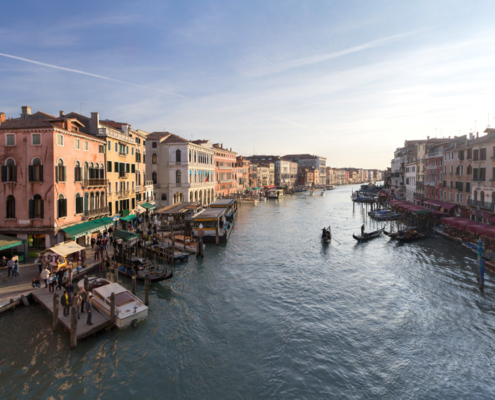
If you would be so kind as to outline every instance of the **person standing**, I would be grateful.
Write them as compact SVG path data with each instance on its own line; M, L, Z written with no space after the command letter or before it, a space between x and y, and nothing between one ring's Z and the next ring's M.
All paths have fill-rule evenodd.
M18 278L19 276L19 267L17 259L16 261L15 259L13 269L13 273L14 279Z
M47 284L48 282L49 291L50 293L54 293L54 282L53 277L51 273L48 273Z
M41 272L40 276L43 281L44 281L45 285L45 290L48 286L48 284L47 282L49 274L50 276L50 272L45 266L45 269Z
M87 319L87 324L89 325L93 325L91 321L92 319L93 300L93 297L91 293L86 304L86 310L88 314Z
M93 236L91 239L91 248L93 249L96 242L95 238Z
M1 267L4 268L7 266L7 260L4 255L1 260Z
M100 247L101 246L97 245L94 250L94 260L99 260L100 248Z
M73 285L70 281L65 287L66 290L70 297L71 297L74 289Z
M43 262L42 257L40 257L37 259L37 263L39 270L39 271L40 276L43 270Z
M79 320L80 318L80 308L82 303L82 299L80 293L81 292L77 292L74 297L73 299L73 303L76 307L77 311L77 316Z
M81 288L80 292L79 290L79 295L81 299L81 313L84 313L84 307L85 303L87 300L87 293L85 289L83 288Z
M60 269L60 270L57 271L57 276L58 284L57 289L60 290L62 289L62 285L64 276L64 271Z
M7 263L8 273L8 277L10 277L13 269L14 263L13 259L11 257Z
M61 298L61 304L63 307L63 313L64 317L66 317L70 316L70 299L68 294L67 291L64 291L64 293Z

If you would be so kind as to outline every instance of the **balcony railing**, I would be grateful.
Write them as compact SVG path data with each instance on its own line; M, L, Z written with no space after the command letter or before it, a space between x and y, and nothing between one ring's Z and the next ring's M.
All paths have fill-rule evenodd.
M143 189L142 185L136 185L135 187L135 191L138 192L142 191Z
M235 180L233 179L226 179L224 180L219 180L218 183L228 183L235 182ZM266 179L262 180L265 181L265 180Z
M145 186L153 186L154 184L152 180L149 180L145 181Z
M96 187L107 186L108 184L108 179L104 178L90 178L88 179L84 179L84 186L87 187Z
M429 186L435 186L435 188L438 184L438 182L434 181L426 181L425 180L424 185Z
M128 177L128 173L124 171L119 171L119 178L126 178Z
M226 166L219 166L216 168L223 170L232 170L233 168L234 167Z
M469 199L468 202L468 204L469 206L478 207L490 210L494 210L494 207L495 203L491 202L487 202L478 200Z
M108 207L101 207L103 208L99 208L91 210L84 210L84 216L87 217L93 217L108 214L109 211Z
M118 198L122 198L127 197L129 196L130 192L129 190L123 190L119 191L115 193L118 197Z
M135 145L135 139L116 130L109 128L103 127L105 128L99 128L98 131L98 136L104 136L111 137L120 141Z
M425 195L422 193L414 192L414 196L415 198L419 198L421 199L425 198Z
M119 156L126 157L127 156L127 152L123 151L119 151Z

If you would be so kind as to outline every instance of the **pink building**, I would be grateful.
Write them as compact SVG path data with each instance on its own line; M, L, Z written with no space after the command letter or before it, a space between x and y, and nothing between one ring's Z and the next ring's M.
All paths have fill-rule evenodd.
M214 158L215 166L215 193L217 197L222 197L227 196L230 194L237 193L235 176L236 170L235 166L236 164L236 152L233 152L231 149L223 148L223 144L213 144L212 148L215 152Z
M237 191L244 192L248 187L249 189L250 178L249 174L250 170L250 161L239 155L236 159L236 177Z
M18 237L27 241L29 249L32 253L64 241L66 237L63 229L81 222L99 218L106 215L106 193L107 183L105 177L105 141L84 133L80 132L81 123L74 119L63 117L58 118L41 112L31 114L30 107L23 107L21 118L4 120L0 125L0 154L1 176L0 197L5 199L4 207L0 207L0 233ZM83 235L78 238L78 243L83 244L89 239L89 235Z
M441 200L440 193L442 188L443 172L443 150L444 144L440 143L430 147L425 154L425 174L424 181L425 195L426 199L434 199Z

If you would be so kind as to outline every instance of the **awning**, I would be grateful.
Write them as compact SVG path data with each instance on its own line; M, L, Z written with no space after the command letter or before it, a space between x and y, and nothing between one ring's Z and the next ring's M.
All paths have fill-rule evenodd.
M78 238L86 235L114 225L114 223L111 218L105 217L97 219L78 224L71 226L62 228L66 235L70 237L74 240Z
M422 209L418 210L413 211L414 214L419 215L429 214L432 213L432 210Z
M121 239L125 241L129 241L131 240L139 237L139 235L134 233L124 231L120 230L116 230L113 234L113 236Z
M278 186L274 185L266 185L265 188L270 189L276 188Z
M55 246L48 249L49 250L53 252L62 256L67 256L67 255L75 253L81 250L84 250L85 248L81 246L74 242L69 242L71 243L65 243L58 245Z
M134 214L130 214L128 215L120 218L121 221L125 221L128 222L138 218L138 216Z
M479 224L475 225L473 224L467 226L466 230L473 233L484 236L495 237L495 226L484 224Z
M15 247L22 245L22 244L26 242L17 238L3 235L0 235L0 251Z
M439 206L448 210L449 210L457 206L456 204L449 203L440 201L438 200L433 200L427 199L423 202L434 205Z
M145 208L149 210L152 210L156 208L155 206L147 202L146 202L142 204L140 204L140 206Z

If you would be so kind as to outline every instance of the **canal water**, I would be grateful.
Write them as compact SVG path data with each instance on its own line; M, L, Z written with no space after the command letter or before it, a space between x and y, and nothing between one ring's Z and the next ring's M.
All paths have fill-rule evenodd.
M243 205L228 245L207 246L205 260L190 259L189 263L176 267L173 280L153 285L149 318L134 329L104 333L79 343L76 350L69 350L69 335L63 332L51 333L49 315L38 306L19 308L14 312L0 315L0 398L138 399L317 399L332 398L355 399L436 399L459 398L492 399L494 395L495 325L495 304L493 276L487 275L484 295L477 290L474 254L440 237L409 244L399 244L384 237L359 245L352 237L352 232L358 233L364 220L369 231L377 224L364 217L363 209L350 201L352 186L344 186L313 197L303 193L253 206ZM330 245L321 245L320 229L331 224L334 240ZM130 280L120 278L130 288Z

